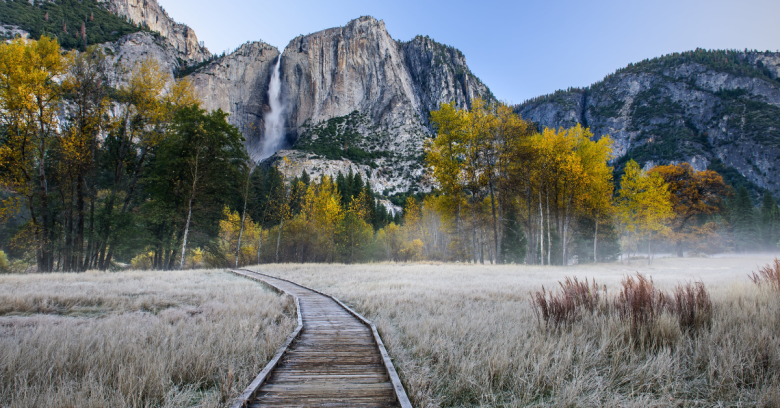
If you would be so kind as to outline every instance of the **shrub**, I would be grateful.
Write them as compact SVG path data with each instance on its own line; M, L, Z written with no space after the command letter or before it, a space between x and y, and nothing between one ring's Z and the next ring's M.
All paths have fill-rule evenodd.
M667 301L667 296L662 292L654 287L652 278L647 278L637 272L636 277L627 276L621 281L622 288L619 294L613 302L614 309L620 318L631 322L631 329L632 335L637 336L645 329L649 327L662 312Z
M599 305L599 288L594 279L591 285L586 278L582 283L576 277L572 278L566 277L564 281L559 283L561 289L560 293L546 292L544 287L532 295L532 305L537 317L543 319L546 325L558 326L562 324L569 324L579 319L584 309L592 313Z
M637 344L663 345L669 343L679 332L692 333L702 328L710 328L714 309L709 294L702 282L690 282L685 285L678 285L672 295L660 290L655 287L652 279L637 273L636 276L627 276L622 280L620 293L610 301L606 297L606 287L604 286L602 295L596 282L589 283L587 279L583 282L567 277L559 283L561 291L555 293L546 291L544 287L539 291L533 293L531 303L540 325L558 327L579 321L585 312L612 315L630 325L628 332Z
M1 250L0 251L0 273L7 273L11 272L11 264L5 252Z
M134 270L151 270L153 265L153 252L148 252L146 253L142 253L136 256L131 260L131 264Z
M779 292L780 292L780 261L776 257L773 264L768 264L758 270L758 273L754 272L749 277L754 283L760 286L766 285Z
M685 286L679 285L675 288L674 298L669 305L670 311L677 317L680 327L683 331L690 332L697 331L702 328L710 328L713 314L713 306L709 295L702 281L698 282L689 282Z

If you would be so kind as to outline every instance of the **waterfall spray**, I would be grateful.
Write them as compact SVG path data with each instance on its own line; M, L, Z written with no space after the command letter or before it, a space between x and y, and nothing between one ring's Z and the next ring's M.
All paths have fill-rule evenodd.
M284 124L284 107L281 101L281 92L280 69L281 55L280 55L275 66L269 85L268 96L271 109L264 117L265 127L260 155L260 160L267 158L283 147L285 139Z

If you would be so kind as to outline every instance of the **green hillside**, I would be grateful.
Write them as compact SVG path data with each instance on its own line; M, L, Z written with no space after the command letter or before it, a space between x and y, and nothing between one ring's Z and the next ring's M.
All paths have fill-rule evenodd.
M37 0L32 4L26 0L8 0L0 2L0 22L4 28L0 32L5 38L9 38L11 26L15 26L30 33L32 38L37 39L43 34L57 39L63 48L68 49L84 48L85 44L82 34L82 23L86 32L86 44L93 44L114 41L125 35L143 30L143 28L111 13L95 0L59 0L55 2L42 2Z

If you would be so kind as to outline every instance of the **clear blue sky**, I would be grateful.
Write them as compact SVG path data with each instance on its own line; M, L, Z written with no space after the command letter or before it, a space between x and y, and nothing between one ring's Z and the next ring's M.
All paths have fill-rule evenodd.
M394 39L409 40L418 34L427 35L439 42L454 46L463 52L473 73L482 79L499 99L514 103L571 86L587 86L628 63L672 52L690 50L694 48L780 50L780 0L753 0L731 1L716 0L590 1L450 1L394 0L376 1L336 0L327 1L315 0L259 1L247 0L158 0L171 17L192 27L213 53L234 49L246 41L262 40L281 49L295 36L345 24L352 19L367 14L383 20Z

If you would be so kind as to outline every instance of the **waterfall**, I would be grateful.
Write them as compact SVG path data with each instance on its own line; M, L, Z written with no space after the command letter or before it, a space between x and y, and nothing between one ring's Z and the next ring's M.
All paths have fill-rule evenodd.
M268 96L271 110L264 116L265 127L262 141L262 145L259 160L262 160L269 157L282 148L285 142L284 119L284 107L281 100L281 92L280 69L281 55L280 55L275 66L269 85Z

